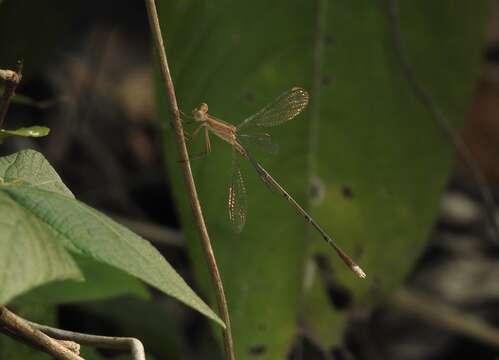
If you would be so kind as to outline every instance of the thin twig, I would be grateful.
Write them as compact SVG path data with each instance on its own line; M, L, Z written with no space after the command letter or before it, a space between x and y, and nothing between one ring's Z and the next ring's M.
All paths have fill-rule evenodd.
M225 353L228 360L235 360L230 321L227 303L225 296L222 282L213 251L197 193L190 165L180 114L177 103L172 79L170 73L157 12L154 0L146 0L146 5L153 39L159 58L163 77L167 90L172 120L177 136L177 146L184 174L184 178L187 187L192 209L198 230L200 235L203 248L209 267L213 282L216 290L219 313L225 324L225 328L223 333Z
M488 223L492 230L492 235L496 244L499 244L499 229L495 219L495 205L493 196L489 188L479 167L462 139L453 129L436 103L416 77L411 66L403 45L401 34L397 0L388 0L388 13L392 36L396 54L400 63L403 73L412 89L414 94L422 104L426 107L437 124L450 142L455 148L467 168L469 169L482 197L485 207L485 213Z
M393 305L409 313L416 315L421 319L452 332L457 333L490 345L499 349L499 330L477 317L463 312L451 306L436 300L426 295L416 293L406 289L401 289L394 293L389 302Z
M0 128L2 127L9 107L11 101L16 89L22 78L22 63L20 60L17 65L16 71L6 70L0 70L0 76L6 83L5 89L2 97L0 101Z
M41 331L50 337L61 340L68 340L83 345L100 348L115 349L123 349L130 350L134 360L146 360L143 344L138 339L129 337L117 337L101 336L81 333L64 330L43 325L31 322L28 323L33 327Z
M28 321L14 314L2 306L0 309L0 321L7 330L6 334L20 341L23 341L56 357L56 359L74 360L83 358L78 356L80 345L83 345L100 348L130 350L134 360L146 360L144 348L140 340L129 337L114 337L93 335L69 331L43 325ZM42 342L34 340L40 338L50 342L51 346L58 343L62 347L75 354L77 357L69 357L66 355L57 356Z
M17 342L21 342L34 349L40 351L47 352L44 348L34 343L30 340L21 335L10 330L3 326L0 326L0 332L16 341ZM74 353L78 355L80 354L80 346L77 342L61 340L56 340L62 345Z
M38 346L56 359L61 360L84 360L84 359L69 349L63 344L40 331L34 328L25 320L10 311L4 307L0 307L0 324L4 326L8 330L13 333L21 336L32 343Z

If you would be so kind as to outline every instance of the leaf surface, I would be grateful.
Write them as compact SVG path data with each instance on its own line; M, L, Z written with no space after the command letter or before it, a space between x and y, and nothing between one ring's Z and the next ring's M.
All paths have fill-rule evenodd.
M437 213L440 193L446 182L453 154L452 146L446 141L425 105L421 103L403 74L389 24L387 2L379 1L291 1L213 2L193 1L179 5L165 2L160 4L160 15L178 100L184 113L206 101L212 115L236 125L294 86L304 87L310 91L310 107L290 123L268 131L280 146L280 153L272 159L255 152L254 156L293 195L364 269L369 277L361 281L346 268L327 245L281 197L269 191L249 165L241 164L246 183L248 208L245 229L236 236L228 226L227 193L230 178L231 150L229 145L212 135L212 151L207 158L192 163L201 201L228 296L238 358L284 359L298 330L296 319L303 319L308 331L326 347L333 345L324 339L338 339L342 321L331 312L337 311L324 293L329 285L316 275L303 295L304 266L307 255L326 257L332 281L347 292L351 305L377 303L404 279L423 250ZM456 129L464 118L472 92L480 58L486 2L425 1L403 2L400 9L401 33L414 73ZM212 288L186 196L172 130L165 138L169 170L197 275L207 292ZM164 103L164 89L160 89L163 119L169 118ZM307 192L309 181L315 184L313 191Z
M50 129L46 127L42 126L32 126L30 127L25 127L19 128L14 130L0 129L0 144L8 137L16 136L25 137L43 137L49 135Z
M0 187L0 210L6 231L0 232L1 249L0 258L0 303L5 303L21 293L50 281L81 278L81 274L71 254L76 254L121 270L155 287L221 324L220 319L190 288L161 255L149 242L109 218L105 215L74 199L55 172L41 155L31 150L23 151L0 160L0 176L3 175L3 182Z

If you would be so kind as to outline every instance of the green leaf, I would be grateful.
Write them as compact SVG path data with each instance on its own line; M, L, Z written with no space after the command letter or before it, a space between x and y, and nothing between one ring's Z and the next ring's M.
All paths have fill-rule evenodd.
M54 241L54 235L47 230L45 226L28 212L22 208L4 192L0 190L0 214L2 229L0 233L0 304L5 304L14 297L32 288L51 281L69 279L83 279L79 269L73 259L60 243Z
M42 154L32 150L23 150L11 155L0 157L0 177L4 185L11 183L14 184L30 186L58 193L67 197L74 198L72 192L68 189L59 176Z
M93 260L92 259L72 254L83 274L85 281L60 281L49 283L34 289L14 300L15 305L38 304L62 304L100 300L115 297L126 294L132 294L145 299L150 298L149 293L143 283L121 271L115 268Z
M11 199L30 216L41 224L68 250L118 268L156 287L169 295L194 308L210 318L223 324L212 311L187 285L184 281L166 261L157 250L146 241L101 213L78 201L58 194L30 187L3 186L2 192Z
M46 231L38 221L34 219L7 196L0 191L0 217L2 221L2 230L0 234L1 249L0 254L0 303L6 303L16 296L32 288L52 281L68 279L83 280L82 275L77 265L61 244L54 242L52 234ZM0 172L1 188L15 184L50 190L72 198L72 194L63 183L55 171L48 163L40 153L28 150L0 158Z
M212 311L191 289L150 243L104 215L71 197L52 168L36 152L27 150L3 159L0 163L0 172L4 180L0 187L0 214L6 230L0 234L1 247L4 251L0 252L0 272L2 283L0 290L0 303L5 303L15 296L31 288L49 281L80 277L78 268L69 253L74 253L117 268L146 282L223 325L222 321Z
M49 128L41 126L33 126L29 127L22 127L15 130L0 129L0 144L8 137L14 136L29 137L43 137L49 134L50 130Z
M323 339L331 332L330 338L339 338L326 296L305 295L305 301L317 301L301 308L303 270L306 254L323 254L331 265L335 281L347 290L354 304L378 302L404 279L423 249L436 215L440 192L446 182L453 150L445 140L427 108L417 98L403 75L390 31L387 1L278 1L271 3L262 0L249 2L211 2L193 1L180 5L161 1L160 17L166 37L167 51L180 106L185 113L202 102L208 103L211 114L236 125L285 91L294 86L303 86L311 91L310 109L280 129L269 129L281 150L275 159L254 154L283 186L304 206L313 200L312 215L367 272L367 280L358 280L312 229L307 229L305 223L282 198L268 191L250 166L243 164L248 198L248 214L245 228L240 235L233 234L228 226L226 203L231 164L231 148L213 136L212 151L206 159L192 162L201 201L223 278L230 307L238 359L252 358L254 348L266 349L259 359L283 359L297 331L296 319L300 317ZM480 58L486 2L425 1L401 2L402 37L417 77L455 127L462 122L470 99ZM197 239L178 161L173 131L169 131L165 139L170 175L198 278L208 292L212 287ZM307 183L316 178L318 198L307 199ZM162 119L169 117L161 95ZM313 317L308 318L306 309L318 307ZM193 27L192 14L198 14ZM318 130L310 136L311 127Z

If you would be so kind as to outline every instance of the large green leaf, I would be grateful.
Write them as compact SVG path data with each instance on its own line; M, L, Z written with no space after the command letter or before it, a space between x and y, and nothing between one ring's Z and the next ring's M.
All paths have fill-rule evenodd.
M53 235L45 230L42 224L30 216L11 199L0 191L0 211L2 222L2 230L0 234L0 303L6 303L14 297L34 287L56 280L73 279L82 280L83 278L77 265L61 244L53 241ZM28 150L0 158L0 171L1 189L14 184L49 190L72 199L73 195L62 182L58 175L41 154Z
M317 157L317 176L325 182L326 198L313 212L321 222L329 223L339 240L359 261L368 273L368 282L351 282L349 273L342 268L334 274L338 283L347 286L356 300L366 304L378 301L403 280L424 248L437 213L440 193L446 181L453 154L453 148L431 115L431 111L421 102L403 73L399 58L405 55L414 71L415 77L456 129L461 124L468 109L479 67L487 2L445 1L400 2L399 19L401 27L400 34L405 54L396 53L388 15L387 2L364 4L360 7L341 1L330 8L325 32L334 36L334 44L326 46L324 72L334 69L334 85L321 88L321 114L318 154L330 154ZM303 313L319 314L322 307L322 315L310 320L309 324L323 344L331 345L327 340L328 312L332 311L330 302L320 304L307 302ZM321 286L319 278L316 285L310 292L311 297ZM362 26L349 26L361 16ZM312 252L326 253L314 245ZM331 134L333 141L328 141L322 134Z
M17 153L0 161L0 175L3 175L3 182L0 187L0 211L5 230L1 234L2 245L0 255L0 271L2 282L0 289L0 303L4 303L22 292L49 281L79 276L79 271L70 253L75 253L117 268L142 280L220 323L222 323L209 307L196 295L154 247L148 242L104 215L73 198L64 186L55 172L40 154L30 150Z
M31 150L24 150L8 156L0 157L0 175L3 184L12 183L22 184L58 193L74 199L74 196L71 192L65 185L57 173L48 162L41 153Z
M5 304L14 297L32 288L51 281L69 279L84 280L79 269L70 255L64 248L63 244L53 241L54 236L35 218L18 206L15 201L0 191L0 212L2 228L0 235L0 303Z
M311 210L319 222L368 273L367 280L358 280L314 232L305 230L304 221L278 196L269 192L248 165L242 166L247 179L248 217L244 231L239 235L232 234L227 219L226 199L231 161L230 147L217 139L213 139L212 152L205 160L192 162L203 208L226 289L231 315L238 359L251 358L257 352L261 359L283 358L297 330L296 321L300 313L312 335L328 346L327 338L338 339L335 328L340 324L326 295L317 293L325 288L318 278L313 279L300 312L304 260L307 252L324 255L331 264L332 277L355 303L374 303L402 281L423 249L436 213L439 194L447 178L452 151L426 107L416 97L402 72L390 31L387 1L265 1L251 2L193 1L181 3L161 2L160 15L179 102L185 113L202 101L209 103L211 114L235 124L254 113L282 92L297 85L312 89L314 83L320 84L311 94L311 109L272 135L281 145L280 155L273 159L255 154L300 203L307 204L307 182L314 177L320 194ZM417 77L455 126L462 121L472 91L479 58L486 2L425 1L404 2L401 9L402 37ZM172 182L187 235L192 258L205 289L211 289L211 284L197 239L174 145L173 131L169 131L165 140ZM163 88L159 103L166 107ZM318 130L310 137L311 125Z

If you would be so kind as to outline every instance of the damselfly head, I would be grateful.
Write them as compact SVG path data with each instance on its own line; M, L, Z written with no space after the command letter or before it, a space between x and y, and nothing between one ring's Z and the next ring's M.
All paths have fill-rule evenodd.
M199 106L192 111L192 114L195 120L200 122L205 121L206 121L206 119L208 111L208 105L205 103L201 103Z

